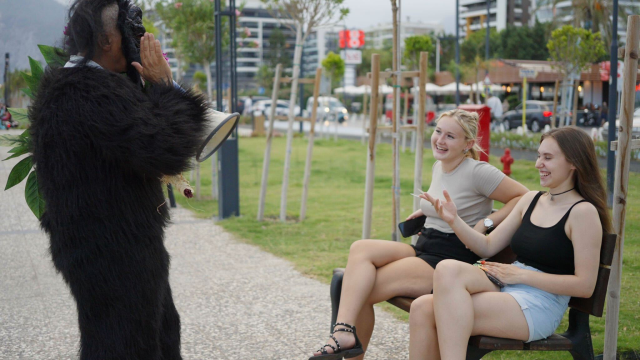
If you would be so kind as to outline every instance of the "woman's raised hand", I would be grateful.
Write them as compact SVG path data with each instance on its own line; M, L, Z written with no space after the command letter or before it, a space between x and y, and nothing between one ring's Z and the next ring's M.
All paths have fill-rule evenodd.
M452 225L457 216L457 208L451 198L447 190L444 190L443 193L445 200L435 199L427 193L421 193L420 197L430 202L434 207L439 217L450 225Z
M142 64L133 61L132 64L138 71L145 80L153 83L164 82L167 84L172 84L172 75L170 67L163 55L159 41L155 39L153 34L149 33L145 33L140 42L140 56Z

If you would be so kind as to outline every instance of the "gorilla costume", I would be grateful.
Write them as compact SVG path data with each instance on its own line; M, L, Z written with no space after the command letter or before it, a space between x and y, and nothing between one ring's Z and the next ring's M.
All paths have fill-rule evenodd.
M42 229L50 236L50 250L54 266L62 275L76 301L80 334L80 359L180 359L180 319L173 302L169 281L169 256L163 243L164 231L169 216L160 179L162 175L178 174L186 170L202 141L206 106L204 98L171 85L155 84L144 90L138 73L129 63L139 60L141 11L126 0L76 0L69 13L70 22L65 40L68 53L84 56L75 67L47 69L30 110L33 152L40 189L46 202L46 209L40 220ZM102 10L113 3L118 5L118 28L122 36L123 50L129 65L126 76L90 64L102 27Z

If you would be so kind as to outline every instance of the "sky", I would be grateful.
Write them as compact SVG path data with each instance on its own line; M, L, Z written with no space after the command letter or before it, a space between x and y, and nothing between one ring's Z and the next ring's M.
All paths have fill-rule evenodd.
M412 22L421 21L440 21L443 25L446 33L453 33L455 30L455 2L451 0L400 0L402 21L406 21L409 15ZM346 20L346 27L356 29L365 29L376 25L379 23L388 23L392 21L390 0L344 0L344 6L350 9L350 13ZM69 5L69 0L55 0L65 5ZM237 4L243 3L243 0L236 0Z

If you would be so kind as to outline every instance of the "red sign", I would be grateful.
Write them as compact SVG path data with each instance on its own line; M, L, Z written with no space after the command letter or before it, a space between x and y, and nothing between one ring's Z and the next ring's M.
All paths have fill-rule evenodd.
M344 30L339 32L339 44L340 48L360 48L364 46L365 42L365 35L364 31L360 30Z
M604 61L599 64L599 70L601 81L609 81L610 73L610 61ZM621 77L621 71L622 65L621 67L622 62L618 60L618 66L617 71L618 69L617 78L620 79Z

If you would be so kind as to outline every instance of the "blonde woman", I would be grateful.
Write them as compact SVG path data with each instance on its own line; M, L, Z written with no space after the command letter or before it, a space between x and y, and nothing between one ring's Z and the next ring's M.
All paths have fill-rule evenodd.
M412 303L410 314L410 359L465 359L469 336L478 334L522 340L528 342L543 339L553 334L567 309L570 297L590 297L596 284L602 235L604 231L611 232L611 222L606 206L606 194L599 170L593 142L584 131L575 127L563 127L542 135L536 166L542 184L549 192L532 191L523 196L501 226L487 236L480 235L464 222L451 193L444 192L445 199L434 199L429 193L423 197L433 204L440 218L447 222L463 243L483 257L491 257L510 244L518 259L511 265L486 262L482 269L460 261L446 260L440 264L434 274L434 294L420 297ZM506 285L501 288L490 281L483 270Z
M352 243L344 276L338 316L328 343L315 353L309 360L323 359L362 358L370 339L374 325L374 314L373 305L397 296L417 297L431 293L434 269L439 262L445 259L454 259L469 263L477 261L480 257L464 246L447 223L439 217L433 206L427 201L422 200L419 208L407 218L412 219L423 215L427 216L424 227L415 246L397 242L378 240L360 240ZM436 160L432 170L432 181L427 192L435 197L440 196L445 188L457 195L454 199L465 222L479 233L485 233L488 227L499 225L515 205L520 197L528 191L526 187L506 176L490 164L478 161L481 150L477 142L478 114L456 109L442 114L438 119L436 127L431 139L431 149ZM491 214L494 199L506 204L500 211Z

